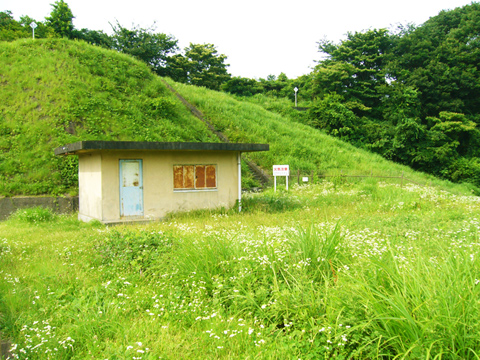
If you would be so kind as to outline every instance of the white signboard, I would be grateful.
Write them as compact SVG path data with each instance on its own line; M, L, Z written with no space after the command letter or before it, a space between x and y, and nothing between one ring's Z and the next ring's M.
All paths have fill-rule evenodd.
M289 165L274 165L273 168L273 176L288 176L290 175L289 170Z
M288 191L288 178L290 174L289 169L289 165L274 165L273 167L274 185L274 189L276 193L276 177L279 176L285 176L286 178L286 188Z

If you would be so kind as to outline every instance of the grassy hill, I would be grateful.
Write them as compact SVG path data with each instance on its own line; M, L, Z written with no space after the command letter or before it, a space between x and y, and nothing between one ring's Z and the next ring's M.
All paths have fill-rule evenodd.
M168 221L107 227L95 221L84 223L72 215L56 215L43 208L21 209L0 224L0 349L8 347L10 359L171 359L184 358L207 359L479 359L480 333L480 202L477 196L464 196L470 189L437 180L357 149L298 122L286 103L265 104L260 96L252 103L217 92L167 81L232 141L267 142L272 146L269 153L250 154L252 159L267 170L273 163L286 163L305 172L364 174L391 175L403 172L412 180L439 185L435 187L365 179L346 181L339 176L307 186L294 186L288 191L270 189L244 196L242 213L230 208L170 215ZM58 40L0 44L0 92L0 188L3 195L57 193L75 188L75 157L55 158L52 149L63 143L84 139L217 141L208 134L205 125L195 118L147 67L129 58L80 43Z
M65 40L23 40L11 43L0 42L0 143L0 195L35 194L60 194L75 186L75 159L69 157L64 159L53 156L53 148L66 143L83 140L192 141L218 141L210 136L205 126L188 111L165 86L158 77L154 76L146 65L127 56L88 45L84 43Z
M298 169L303 174L308 175L313 171L317 174L329 176L337 176L343 174L347 174L355 176L361 175L388 176L404 176L412 181L424 184L435 184L450 190L471 193L474 188L471 184L456 185L413 170L408 167L388 161L376 154L360 149L301 123L301 115L292 110L292 104L279 100L276 104L272 104L272 99L259 96L254 99L246 99L236 98L228 94L188 85L175 83L167 79L171 85L191 103L196 106L215 127L226 135L230 141L239 142L257 142L270 144L270 152L249 153L247 156L265 169L271 169L273 164L288 164L295 174Z
M53 155L53 149L63 144L80 140L195 141L220 141L209 133L205 125L191 114L146 65L127 56L83 43L64 40L22 40L11 43L0 43L0 87L1 91L0 114L0 196L76 193L76 159L72 157L59 158ZM327 175L343 173L355 174L402 175L419 182L441 183L435 179L387 161L378 156L356 148L299 123L291 111L281 111L275 107L287 107L284 103L262 105L261 99L255 103L239 100L227 94L168 81L171 86L202 111L207 119L233 142L269 143L271 151L247 155L267 171L273 164L288 163L292 170ZM461 192L468 188L455 187Z

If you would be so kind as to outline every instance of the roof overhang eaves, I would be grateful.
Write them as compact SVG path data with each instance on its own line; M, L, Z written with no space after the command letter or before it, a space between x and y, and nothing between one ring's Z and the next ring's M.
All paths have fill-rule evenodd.
M270 146L266 144L225 143L184 142L147 142L125 141L81 141L72 143L59 147L54 150L55 155L64 155L75 154L92 151L111 150L130 150L141 151L145 150L158 151L236 151L245 152L268 151Z

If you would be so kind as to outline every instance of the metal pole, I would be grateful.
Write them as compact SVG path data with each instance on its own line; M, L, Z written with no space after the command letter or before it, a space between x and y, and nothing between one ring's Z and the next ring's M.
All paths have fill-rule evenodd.
M242 191L241 184L241 179L242 181L241 172L241 152L238 152L238 158L237 156L238 166L238 211L241 212L241 189Z
M32 38L35 39L35 29L37 26L38 25L34 22L33 21L30 25L30 26L32 29Z

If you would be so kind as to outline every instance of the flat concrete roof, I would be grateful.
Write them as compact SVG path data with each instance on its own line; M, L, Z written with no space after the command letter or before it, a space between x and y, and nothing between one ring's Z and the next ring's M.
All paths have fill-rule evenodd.
M147 142L125 141L81 141L72 143L59 147L54 150L55 155L73 155L87 152L103 150L138 150L169 151L237 151L244 152L269 151L269 144L263 144L228 143L181 142Z

